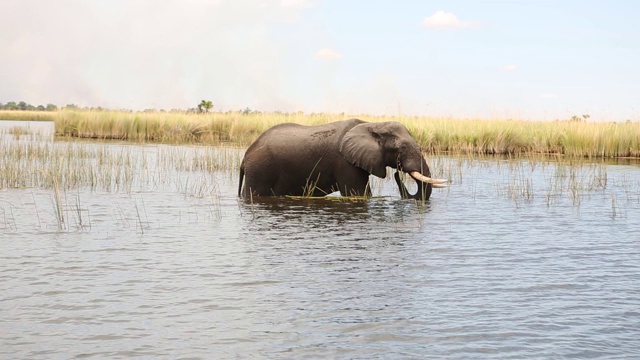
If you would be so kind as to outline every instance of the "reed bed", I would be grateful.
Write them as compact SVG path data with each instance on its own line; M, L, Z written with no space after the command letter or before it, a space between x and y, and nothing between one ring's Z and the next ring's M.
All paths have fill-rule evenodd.
M93 191L124 192L171 186L192 196L203 197L215 193L215 182L208 177L202 175L195 179L189 178L189 174L196 172L208 174L218 170L231 170L235 173L241 160L241 151L233 148L215 149L210 147L136 146L112 146L82 142L9 141L2 144L0 148L0 189L9 188L47 188L62 191L78 188L87 188Z
M62 110L55 112L0 112L0 119L52 119L55 123L56 135L61 137L124 140L142 142L154 142L180 144L232 144L247 146L272 125L287 122L314 125L355 117L368 121L398 121L406 125L422 147L430 154L442 153L460 155L505 155L552 154L575 158L602 158L623 157L640 158L640 122L621 122L555 121L551 122L512 120L478 119L463 119L428 117L385 116L377 117L366 115L282 113L248 113L237 112L200 114L181 112L142 112L74 110Z
M117 144L101 142L43 140L38 137L18 135L11 129L4 132L0 131L0 191L15 189L30 191L34 189L44 189L49 192L52 210L41 212L45 219L49 213L60 231L74 229L82 231L90 230L92 226L90 208L80 202L80 193L121 193L128 197L140 198L140 204L136 201L134 214L127 216L120 210L123 225L143 233L149 225L144 204L145 198L149 192L166 192L177 193L189 198L196 198L211 201L208 207L211 217L220 219L220 181L228 181L236 174L242 155L242 149L228 147L220 148L205 146L179 146L156 144ZM0 229L17 230L17 222L13 214L16 204L0 200ZM42 218L35 197L33 203L38 224Z
M424 149L431 153L446 153L462 155L470 154L487 155L530 155L534 154L561 155L574 158L585 158L640 157L640 123L607 123L564 121L543 122L511 120L478 120L430 119L414 118L399 120L405 124Z
M0 142L0 190L10 188L50 188L54 214L60 229L78 228L83 229L91 226L88 207L80 203L80 198L73 193L77 189L132 194L169 191L201 199L211 199L212 205L210 215L215 218L221 217L219 208L221 181L232 182L233 198L237 184L237 170L244 154L241 148L182 145L109 143L78 141L44 141L21 135L19 139ZM428 159L432 173L451 180L453 185L447 190L438 191L438 197L445 200L451 190L469 196L470 200L496 195L512 199L518 208L524 204L566 205L567 201L579 208L585 198L605 199L607 203L602 209L608 211L612 217L625 217L625 207L640 204L640 183L632 170L622 175L608 173L609 165L599 161L578 161L561 157L556 162L540 156L496 158L496 157L430 155ZM149 224L144 215L144 195L140 195L141 204L136 203L135 214L130 226L141 232ZM0 204L0 216L4 216L5 227L14 228L16 222L12 213L13 204ZM372 184L376 193L381 193L384 179L376 179ZM366 201L358 198L344 197L330 200L352 202ZM0 133L0 139L5 140L14 132Z
M0 110L0 120L7 120L30 121L55 121L59 115L59 112L41 111L32 111L10 110Z
M534 204L543 204L548 208L555 205L566 206L567 202L578 209L586 199L592 211L608 212L612 218L623 216L625 207L637 207L640 202L640 182L637 178L633 169L611 171L611 165L605 162L579 161L561 158L555 161L548 161L544 158L534 157L525 158L508 158L497 161L487 161L477 158L460 158L433 161L439 174L448 174L453 183L461 186L458 191L470 191L470 198L475 200L477 196L493 196L493 194L513 200L516 207ZM600 205L594 206L592 201L601 201ZM477 174L481 172L485 174L484 179Z
M254 140L263 132L274 125L286 122L295 122L305 124L321 124L341 119L341 117L333 117L324 115L276 114L210 113L206 114L171 112L146 112L138 113L114 111L59 111L55 120L56 136L101 139L114 139L144 142L150 141L155 142L181 144L214 144L230 143L246 146Z

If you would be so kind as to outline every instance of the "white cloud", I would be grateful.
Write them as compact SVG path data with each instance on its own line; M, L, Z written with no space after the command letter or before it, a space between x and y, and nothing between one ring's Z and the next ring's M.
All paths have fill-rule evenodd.
M500 70L507 71L513 71L517 70L517 65L513 64L508 64L510 65L507 65L500 67Z
M329 48L325 48L318 51L315 55L316 59L321 60L337 60L342 59L343 55L335 50Z
M458 29L475 28L480 26L480 24L475 22L466 22L459 20L455 14L448 12L442 11L438 11L425 19L422 24L423 27L437 29Z
M539 96L540 98L549 99L555 99L559 97L555 94L550 93L546 93Z

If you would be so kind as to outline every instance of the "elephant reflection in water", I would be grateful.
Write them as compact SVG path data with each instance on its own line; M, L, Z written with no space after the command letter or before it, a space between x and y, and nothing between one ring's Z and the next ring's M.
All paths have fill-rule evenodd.
M370 196L369 174L385 179L387 173L386 168L390 167L398 170L394 176L402 197L421 200L428 200L433 188L446 187L447 180L431 178L430 170L417 143L405 126L397 122L379 122L371 123L356 119L351 119L317 126L305 126L291 123L279 124L267 130L247 149L240 168L240 179L238 195L246 197L283 196L324 196L337 191L343 196ZM410 194L400 179L400 171L407 173L416 181L418 188L415 194Z

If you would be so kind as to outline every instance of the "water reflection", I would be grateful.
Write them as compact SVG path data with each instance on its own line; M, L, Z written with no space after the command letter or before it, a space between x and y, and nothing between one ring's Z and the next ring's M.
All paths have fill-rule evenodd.
M319 326L329 331L316 340L326 341L342 328L343 324L376 323L379 317L397 317L398 313L410 299L413 289L395 281L394 277L398 275L398 267L403 266L415 256L413 252L416 239L422 238L420 223L427 213L420 212L414 201L381 199L360 203L343 203L330 200L318 201L288 200L284 202L270 199L253 206L254 216L246 221L246 228L240 229L240 238L252 251L251 274L261 274L261 281L277 281L278 285L270 285L268 301L283 309L265 320L276 322L284 329L293 326L288 332L307 331ZM366 332L372 328L366 326L358 330L350 329L353 333ZM302 344L310 345L307 339L298 339ZM379 310L386 313L376 314Z
M287 235L286 230L319 231L316 235L323 237L322 231L342 227L346 230L361 228L361 224L385 224L386 229L391 224L400 224L404 227L414 225L419 226L422 222L422 218L431 211L430 202L420 203L413 200L404 200L382 197L365 200L340 200L323 198L319 199L308 199L276 197L274 198L261 198L242 202L242 211L251 218L247 226L250 230L261 233L266 237L270 237L275 230L282 229L285 233L272 235L276 238ZM352 233L348 233L342 234L348 237Z

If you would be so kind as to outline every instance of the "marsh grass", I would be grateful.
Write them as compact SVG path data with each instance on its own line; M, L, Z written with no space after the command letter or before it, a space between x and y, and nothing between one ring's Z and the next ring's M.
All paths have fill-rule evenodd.
M92 191L123 192L130 193L135 189L177 184L181 192L201 198L218 190L209 177L201 176L191 179L188 174L196 172L207 174L219 170L237 169L241 160L241 152L234 148L217 149L199 146L188 147L182 146L178 147L162 145L148 146L113 146L81 142L36 142L10 141L0 146L0 189L9 188L49 188L55 191L56 212L61 224L64 220L64 214L60 209L61 199L58 193L77 188L86 188ZM184 183L183 188L178 185Z
M139 145L75 141L30 141L23 138L2 142L0 148L0 191L6 189L43 189L51 207L39 209L32 190L33 203L37 225L41 228L40 213L49 214L58 231L87 231L92 229L91 207L81 202L81 193L120 193L135 199L134 208L128 214L121 210L116 213L120 225L143 235L150 226L145 204L145 193L157 191L175 192L190 198L211 199L211 203L206 203L211 218L221 219L219 181L235 174L241 160L241 151L236 148L217 148L201 146ZM0 201L0 228L16 231L18 226L13 213L16 204Z
M563 121L545 122L508 120L465 120L443 119L408 119L403 122L426 151L432 154L443 153L462 155L472 154L487 155L527 155L536 154L563 155L567 157L583 158L640 157L640 123L606 123Z
M16 220L13 211L16 205L4 201L0 201L0 213L3 225L2 228L8 229L12 231L16 231L17 229Z
M595 124L579 122L541 123L402 118L363 118L370 121L401 120L423 144L432 175L450 179L452 188L437 191L445 195L462 183L471 188L472 200L486 187L482 179L497 163L499 173L493 185L499 195L505 195L514 200L517 206L543 198L548 207L566 197L579 207L583 199L595 193L608 194L612 212L620 216L621 204L640 201L638 180L631 175L625 180L611 179L601 158L626 151L626 155L637 156L638 124ZM53 190L52 205L60 227L67 227L70 219L75 218L81 229L88 224L90 215L80 205L79 198L74 202L65 201L70 189L86 188L92 191L122 192L129 193L145 189L157 189L169 184L188 197L220 199L218 183L208 175L221 169L230 178L235 176L243 155L243 148L200 146L193 135L188 145L105 143L94 141L52 141L28 136L23 131L11 128L0 133L0 188L45 188ZM208 115L163 114L166 128L177 128L177 123L193 121L228 122L219 129L230 129L226 136L200 135L200 139L232 140L230 136L235 131L244 134L238 142L251 141L258 134L274 124L287 121L314 124L338 120L317 115L212 114ZM60 113L86 120L87 111L65 111ZM128 116L149 116L138 123L153 122L160 115L124 113ZM11 206L3 207L4 224L11 224ZM125 128L118 124L118 112L107 112L115 128ZM347 196L328 199L332 201L361 201L358 197ZM315 187L314 179L309 179L306 195L310 195ZM544 181L533 180L539 170L543 172ZM535 142L526 142L528 134L534 134ZM138 229L143 230L144 221L135 221ZM613 186L623 192L611 193ZM519 152L518 146L531 152ZM211 215L219 218L218 214L212 209ZM583 156L593 160L584 163ZM382 186L374 181L371 186ZM555 161L548 161L551 155Z
M338 120L338 117L320 115L284 114L274 114L210 113L201 114L176 112L137 112L67 110L58 112L55 120L56 136L102 139L112 139L148 142L174 143L178 144L191 143L219 144L224 143L232 143L240 145L248 145L263 132L274 125L285 122L295 122L307 124L320 124L332 121Z
M169 189L184 196L211 201L187 214L199 217L198 209L205 209L205 216L218 220L222 219L221 199L232 195L221 195L220 179L237 182L237 170L242 159L243 148L184 145L178 146L159 144L123 144L77 141L36 141L20 139L11 141L4 141L0 147L0 189L13 188L39 188L50 189L49 197L51 206L43 212L52 215L59 231L77 230L84 231L92 229L91 207L82 202L79 189L95 192L123 193L136 199L134 208L127 213L121 209L115 212L119 223L131 230L143 234L151 227L144 204L144 193ZM633 171L611 174L607 162L570 159L561 156L554 161L539 155L502 157L478 155L451 156L439 154L426 156L434 177L444 177L451 181L450 188L437 190L437 198L446 203L449 193L458 196L468 196L471 201L496 196L511 199L517 208L537 203L547 207L572 205L579 210L587 199L603 199L601 206L614 218L624 218L626 206L637 206L640 202L640 181ZM397 188L390 185L394 170L389 169L387 179L374 179L370 184L374 197L330 196L317 201L354 203L374 201L389 197L377 196L391 190L393 199L397 199ZM14 214L15 204L0 201L0 227L14 231L17 227ZM37 226L41 226L39 210L34 197L34 203ZM307 196L292 197L295 201L308 200ZM313 179L309 179L309 190L314 187ZM255 199L248 199L252 205Z
M33 132L28 128L20 126L15 126L11 128L10 128L8 132L9 134L13 136L14 139L19 140L22 136L29 135L33 136Z
M380 116L336 114L272 113L248 113L236 112L199 114L182 112L142 112L75 110L61 110L56 112L0 111L0 118L50 120L55 121L56 136L79 138L105 139L182 144L234 144L246 147L268 128L279 123L292 122L307 125L317 125L355 117L368 121L398 121L406 125L423 149L430 154L469 155L505 155L520 156L530 154L549 154L575 158L583 158L640 157L640 122L626 122L622 123L574 121L535 121L484 119L460 119L436 117Z
M8 120L31 121L55 121L59 115L59 112L41 111L32 111L10 110L0 110L0 120Z
M570 204L577 209L581 208L585 200L601 200L600 211L608 211L612 218L624 216L624 204L634 207L640 204L640 182L636 177L618 174L612 177L608 171L610 164L599 162L590 162L560 159L555 161L545 161L546 158L531 158L524 160L520 158L512 158L497 162L496 173L493 177L492 186L499 197L505 197L512 200L516 208L541 202L548 208L553 206ZM482 167L476 158L472 167L478 169ZM465 181L469 180L469 171L463 170L466 174ZM471 185L474 196L477 189L476 185ZM467 163L464 167L470 167Z

